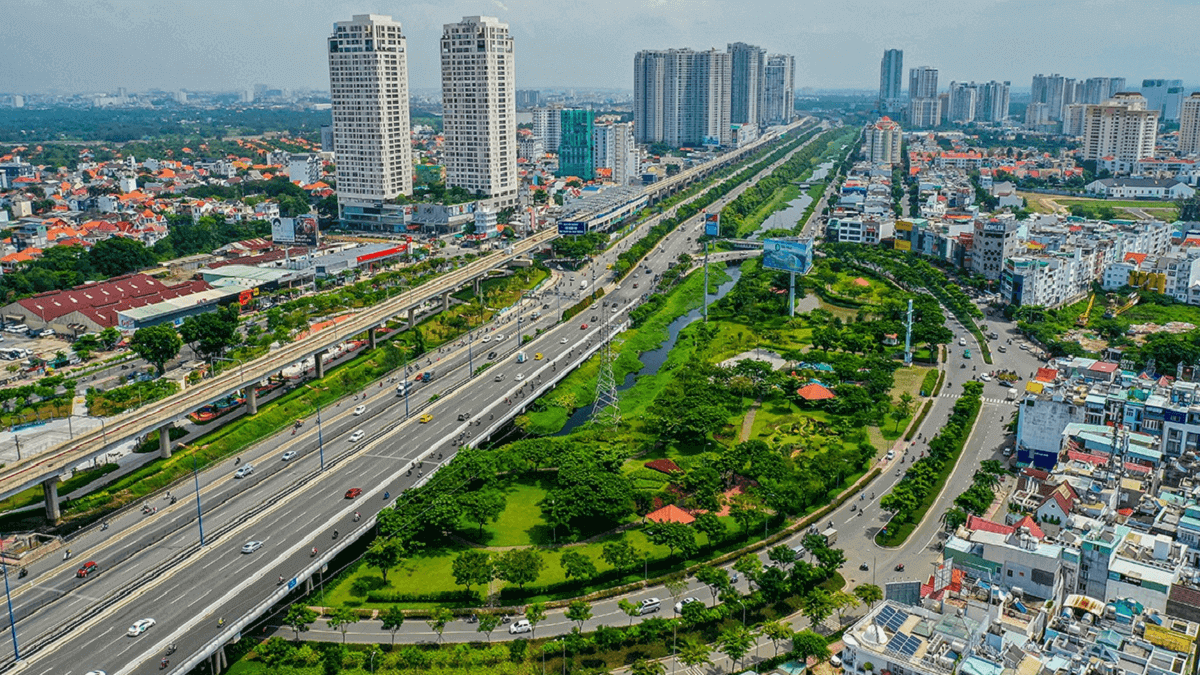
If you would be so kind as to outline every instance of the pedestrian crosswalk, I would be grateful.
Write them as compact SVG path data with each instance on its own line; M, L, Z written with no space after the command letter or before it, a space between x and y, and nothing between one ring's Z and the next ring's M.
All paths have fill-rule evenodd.
M1012 401L1003 399L987 397L982 397L981 400L985 403L989 403L998 405L1011 404L1015 404L1018 402L1014 400ZM955 400L961 398L961 394L947 393L943 393L938 396L940 397Z

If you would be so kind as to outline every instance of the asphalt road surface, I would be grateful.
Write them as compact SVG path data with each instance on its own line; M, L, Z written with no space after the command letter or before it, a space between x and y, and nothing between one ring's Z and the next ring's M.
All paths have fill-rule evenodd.
M372 384L366 391L365 414L355 417L353 398L323 412L320 433L311 414L298 434L286 432L242 453L238 466L232 461L198 476L206 545L198 551L199 530L195 490L186 487L174 505L164 498L150 502L151 513L130 512L113 519L108 530L95 529L71 543L75 555L68 561L54 559L32 564L14 599L19 639L30 640L84 613L103 599L176 558L164 574L140 584L135 592L74 628L53 645L34 654L25 672L37 675L79 675L95 668L114 674L155 673L168 644L177 643L174 665L219 634L219 618L232 622L277 590L278 577L288 578L311 562L311 548L326 549L336 528L344 539L387 504L385 492L395 499L442 462L449 461L460 442L471 442L472 425L526 404L531 386L564 368L599 338L600 323L589 321L591 315L607 311L610 321L620 322L646 288L634 289L629 281L571 321L555 326L556 312L540 310L546 302L568 304L566 299L545 294L522 307L521 334L547 331L521 348L531 360L517 365L516 313L510 312L490 331L473 333L470 347L457 345L413 370L436 369L436 379L409 392L410 417L404 421L404 398L396 395L394 383ZM697 253L699 214L664 240L644 263L659 275L682 253ZM608 279L607 268L629 244L619 243L588 267L561 280L558 290L577 289L579 279ZM495 364L461 388L471 367L478 368L492 350L501 352ZM139 637L126 637L127 628L142 618L153 618L157 624ZM96 561L100 570L83 580L74 577L80 563ZM252 539L265 542L259 551L242 555L241 546ZM248 463L256 467L250 477L235 478L235 471ZM321 472L318 434L322 440L327 471ZM342 496L353 487L365 490L356 500ZM353 444L347 438L361 428L366 438ZM719 205L738 196L747 183L724 198ZM421 410L416 409L436 393L441 397ZM288 462L281 459L288 450L298 454ZM418 417L427 411L433 419L423 424ZM499 345L492 338L497 332L507 336ZM463 412L472 413L468 422L456 419ZM638 228L643 230L658 222L655 217ZM543 313L539 320L529 318L535 309ZM364 517L359 523L352 519L356 510ZM0 663L12 662L11 652Z

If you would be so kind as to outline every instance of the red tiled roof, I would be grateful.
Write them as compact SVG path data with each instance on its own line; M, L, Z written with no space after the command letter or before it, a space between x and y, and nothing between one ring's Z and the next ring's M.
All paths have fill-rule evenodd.
M1013 532L1014 528L1011 526L998 523L973 515L969 515L965 526L968 530L975 531L984 531L991 532L1007 536Z
M1043 382L1054 382L1058 374L1057 370L1050 368L1038 368L1035 380Z
M1035 520L1031 517L1027 515L1016 523L1013 527L1014 530L1023 527L1027 528L1031 536L1032 536L1039 540L1043 540L1045 538L1045 534Z
M684 510L672 504L670 504L650 513L646 516L648 520L659 523L672 522L687 524L694 522L695 518Z
M825 387L817 383L810 383L797 390L797 394L802 398L809 401L836 399L836 394Z
M1130 252L1125 255L1124 259L1127 263L1131 261L1138 266L1142 265L1144 261L1148 254L1142 253L1138 253Z
M1114 372L1119 368L1118 364L1110 362L1096 362L1088 369L1097 372L1110 374Z

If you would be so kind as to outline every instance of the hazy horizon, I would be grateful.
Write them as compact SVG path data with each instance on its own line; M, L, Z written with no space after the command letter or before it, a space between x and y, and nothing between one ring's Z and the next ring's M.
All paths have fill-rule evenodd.
M849 11L827 2L764 0L626 0L559 2L520 0L381 2L374 0L303 0L273 4L258 0L212 0L202 3L153 3L148 0L16 0L6 5L0 36L6 68L0 74L0 92L29 93L163 89L234 90L265 84L275 88L328 90L325 43L334 22L365 13L386 14L401 22L408 44L410 85L416 90L440 88L438 45L442 25L470 15L490 15L509 23L516 44L517 89L602 88L632 90L633 54L641 49L719 48L738 41L759 45L769 52L796 55L796 89L874 90L878 88L879 62L885 48L904 49L904 68L926 65L938 68L941 89L951 81L1010 80L1015 90L1027 89L1034 73L1060 73L1069 77L1125 77L1133 89L1146 77L1200 81L1186 68L1197 61L1194 27L1200 24L1200 0L1145 0L1135 4L1113 0L1059 0L1053 4L1028 0L933 0L911 5L869 0Z

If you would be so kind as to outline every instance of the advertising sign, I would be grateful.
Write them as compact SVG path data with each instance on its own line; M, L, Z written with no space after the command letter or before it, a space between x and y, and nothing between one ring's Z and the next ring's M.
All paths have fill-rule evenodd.
M305 214L294 218L277 218L272 221L272 241L277 244L296 244L313 247L318 246L319 230L316 217L310 214Z
M587 229L586 222L580 221L558 221L558 233L561 235L582 235L587 234Z
M720 228L720 212L716 213L706 213L704 218L705 226L705 235L714 237L719 236Z
M768 239L764 241L763 267L800 274L806 273L812 267L812 248L811 241L802 241L779 239Z

